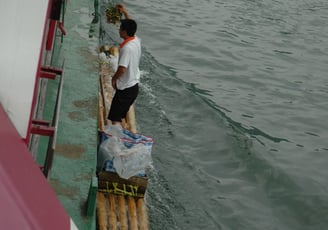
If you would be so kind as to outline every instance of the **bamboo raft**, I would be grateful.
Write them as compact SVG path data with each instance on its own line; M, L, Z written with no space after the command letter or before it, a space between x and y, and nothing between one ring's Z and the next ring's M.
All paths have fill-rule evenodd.
M98 175L98 188L96 205L97 221L97 229L102 230L148 230L148 217L147 210L144 199L144 195L147 187L147 177L139 177L135 176L128 179L128 180L121 178L115 173L102 171ZM99 89L98 112L98 126L100 133L108 123L107 114L109 110L113 94L113 89L111 85L111 74L110 64L101 62L99 65ZM132 105L123 123L123 127L134 133L137 133L134 107Z

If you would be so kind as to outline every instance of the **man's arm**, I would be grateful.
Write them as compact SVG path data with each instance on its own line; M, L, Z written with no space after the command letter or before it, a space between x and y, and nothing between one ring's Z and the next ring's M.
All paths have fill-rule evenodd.
M117 87L116 83L117 81L122 75L126 70L126 67L120 66L119 66L116 72L112 78L112 86L116 91Z
M125 15L123 16L127 19L131 19L124 5L122 4L117 4L116 6L119 11Z

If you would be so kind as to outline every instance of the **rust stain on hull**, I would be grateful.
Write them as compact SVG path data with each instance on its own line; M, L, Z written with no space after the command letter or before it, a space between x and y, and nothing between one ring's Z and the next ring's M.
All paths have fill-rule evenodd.
M57 144L55 150L56 154L63 156L67 158L74 159L78 159L85 153L86 149L85 147L80 145L66 144Z
M74 199L76 195L77 193L78 195L79 188L71 186L64 185L60 184L59 180L55 179L53 179L49 181L56 194L68 197L72 199Z
M86 109L89 117L93 118L97 117L98 108L97 107L98 100L97 97L93 97L93 98L86 100L77 100L73 102L73 105L77 108L82 109ZM70 113L69 112L69 116L72 120L76 120L78 121L82 119L87 119L84 117L84 113L81 111L74 111Z

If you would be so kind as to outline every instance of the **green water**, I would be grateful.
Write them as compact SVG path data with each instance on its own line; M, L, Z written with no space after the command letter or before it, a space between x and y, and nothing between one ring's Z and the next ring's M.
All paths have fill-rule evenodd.
M152 229L324 229L328 227L327 166L328 160L327 131L328 103L328 81L326 75L328 68L328 2L323 0L307 1L256 1L237 0L233 1L198 1L194 0L172 1L151 1L138 0L125 3L131 14L139 23L138 35L142 38L143 56L141 68L143 72L141 94L136 103L137 120L140 132L152 136L155 141L153 156L154 161L147 201L149 210Z

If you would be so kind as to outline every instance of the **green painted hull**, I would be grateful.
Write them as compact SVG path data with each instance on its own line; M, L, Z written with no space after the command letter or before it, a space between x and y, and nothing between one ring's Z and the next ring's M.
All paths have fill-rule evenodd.
M97 228L95 222L96 220L94 210L87 210L88 205L93 205L88 202L88 197L92 180L95 176L97 148L98 70L98 62L97 51L99 42L98 39L99 27L92 13L94 12L94 5L87 0L69 1L66 7L64 26L67 33L63 38L58 31L56 37L52 60L52 66L60 67L65 59L65 79L63 89L55 153L53 165L49 175L49 182L66 210L80 230ZM44 119L52 117L56 96L58 81L49 81L44 114ZM47 138L41 138L37 159L39 163L43 162L44 154L46 152Z

